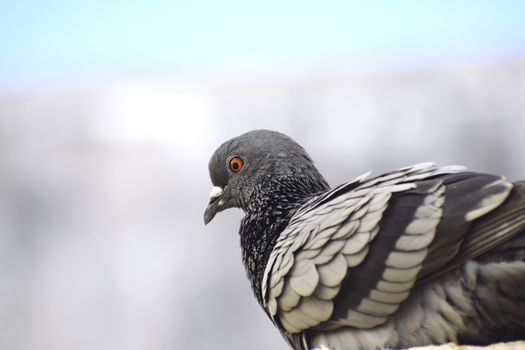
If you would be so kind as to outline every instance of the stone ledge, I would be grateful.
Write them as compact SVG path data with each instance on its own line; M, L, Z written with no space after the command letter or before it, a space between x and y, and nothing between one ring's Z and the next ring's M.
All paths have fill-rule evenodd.
M473 346L459 345L452 343L437 346L433 346L413 347L409 350L482 350L480 349L487 350L525 350L525 341L517 341L515 342L501 343L497 343L487 346Z

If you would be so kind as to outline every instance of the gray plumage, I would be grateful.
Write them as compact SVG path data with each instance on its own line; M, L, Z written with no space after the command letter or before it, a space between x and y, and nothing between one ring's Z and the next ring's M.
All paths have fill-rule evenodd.
M333 189L329 187L304 149L287 136L273 131L256 130L227 141L216 150L209 163L210 177L215 187L204 216L205 223L211 221L217 212L233 207L240 207L246 213L239 226L243 262L257 300L291 346L297 349L365 349L398 348L450 342L481 345L501 341L525 339L525 181L512 183L500 176L470 172L459 166L440 167L427 163L401 169L370 179L365 175ZM233 158L242 160L240 167L229 167Z

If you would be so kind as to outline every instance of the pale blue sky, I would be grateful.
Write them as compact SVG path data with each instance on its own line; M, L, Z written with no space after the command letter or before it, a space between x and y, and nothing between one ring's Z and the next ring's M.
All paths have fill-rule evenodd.
M350 1L346 0L308 1L287 1L269 0L256 2L196 0L192 1L80 1L60 0L54 1L10 1L0 6L0 88L44 86L58 84L111 82L116 80L153 79L183 80L253 76L299 75L326 72L390 69L444 64L485 62L502 58L525 57L525 1Z

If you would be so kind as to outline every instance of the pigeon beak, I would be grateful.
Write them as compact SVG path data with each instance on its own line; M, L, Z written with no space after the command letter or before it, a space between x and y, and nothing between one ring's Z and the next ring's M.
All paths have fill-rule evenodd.
M214 186L210 194L210 200L204 214L204 222L206 226L214 217L219 210L219 206L221 203L220 198L224 190L220 187Z

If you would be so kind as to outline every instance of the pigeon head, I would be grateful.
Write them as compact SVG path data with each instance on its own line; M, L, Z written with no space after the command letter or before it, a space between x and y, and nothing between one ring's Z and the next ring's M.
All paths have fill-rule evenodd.
M253 198L254 190L274 181L293 181L305 188L307 192L316 192L328 188L326 182L315 167L310 157L302 147L289 137L281 133L268 130L254 130L231 139L222 144L213 154L209 163L209 170L213 188L210 195L210 201L204 213L204 220L205 224L209 223L217 213L223 210L234 207L240 208L246 211ZM310 183L319 184L310 187ZM271 191L271 187L266 190Z

